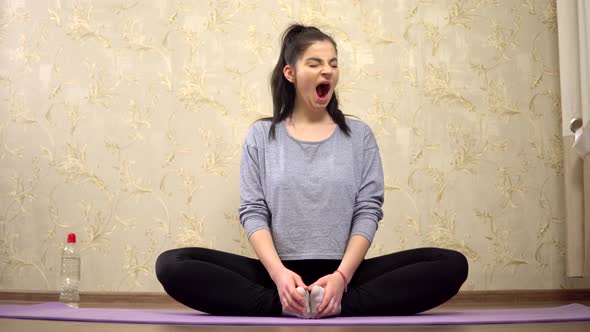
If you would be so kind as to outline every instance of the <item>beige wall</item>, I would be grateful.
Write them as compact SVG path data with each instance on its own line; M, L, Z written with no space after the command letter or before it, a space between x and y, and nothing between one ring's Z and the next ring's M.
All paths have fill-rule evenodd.
M252 256L237 218L240 147L250 122L271 112L268 78L277 57L279 33L293 20L315 25L334 35L339 45L341 78L338 90L343 110L366 121L377 135L386 174L385 216L370 252L371 256L421 246L439 246L460 250L470 258L470 274L464 290L582 287L590 283L564 278L563 184L555 4L551 1L255 1L3 1L0 22L0 289L56 290L60 248L67 232L76 232L83 250L82 291L161 291L154 275L154 261L160 251L181 246L204 246Z

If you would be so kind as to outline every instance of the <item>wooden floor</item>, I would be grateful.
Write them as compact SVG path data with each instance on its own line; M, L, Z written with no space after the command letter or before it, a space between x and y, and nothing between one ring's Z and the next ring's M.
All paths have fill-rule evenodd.
M445 332L487 332L492 331L515 332L533 331L544 332L590 332L590 322L551 323L533 324L510 324L476 325L396 327L336 326L329 326L273 327L265 326L261 327L251 326L187 326L136 324L88 323L76 322L44 321L28 320L0 319L0 332L21 332L38 331L49 332L53 331L68 332L101 332L110 331L133 332L197 332L213 331L248 332L310 332L314 331L323 332L353 332L370 331L379 332L383 331L410 332L440 331ZM486 309L556 306L566 304L560 302L546 303L530 302L532 303L478 303L467 305L444 305L434 310ZM169 305L144 303L140 304L128 304L82 303L80 307L94 307L164 309L179 309L181 305ZM12 302L0 301L0 304L33 304L37 302ZM590 302L583 301L582 304L590 305Z

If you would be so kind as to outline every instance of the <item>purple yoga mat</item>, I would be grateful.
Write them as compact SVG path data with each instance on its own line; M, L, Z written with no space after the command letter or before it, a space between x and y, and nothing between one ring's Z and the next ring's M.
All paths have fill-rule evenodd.
M89 308L73 309L61 303L53 302L35 305L8 305L0 306L0 318L6 318L114 323L166 324L183 325L255 325L259 326L312 325L349 325L382 326L437 325L511 324L516 323L531 323L577 321L590 321L590 307L579 304L572 304L556 307L516 309L494 309L443 311L432 311L412 316L350 317L340 317L311 320L285 317L252 317L230 316L214 316L195 311L185 310L149 310L133 309Z

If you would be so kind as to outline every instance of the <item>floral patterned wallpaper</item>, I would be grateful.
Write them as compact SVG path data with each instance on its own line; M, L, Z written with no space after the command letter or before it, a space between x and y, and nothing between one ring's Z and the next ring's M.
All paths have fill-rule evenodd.
M565 279L562 150L555 1L540 0L302 1L233 0L219 1L110 0L48 1L4 0L0 5L0 289L56 290L59 273L59 252L68 232L76 232L82 252L82 291L162 291L154 275L154 259L165 249L184 246L202 246L253 256L238 220L240 152L245 133L252 122L271 113L269 77L278 55L280 33L293 21L318 26L338 41L341 76L338 89L343 111L357 116L370 125L378 138L386 176L385 215L368 256L423 246L436 246L457 249L470 258L470 276L463 290L587 288L588 281Z

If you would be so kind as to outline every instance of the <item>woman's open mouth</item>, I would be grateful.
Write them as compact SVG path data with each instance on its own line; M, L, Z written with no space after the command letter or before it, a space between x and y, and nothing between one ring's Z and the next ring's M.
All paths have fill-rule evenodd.
M316 92L319 98L321 99L325 99L327 96L330 90L330 83L328 82L323 82L325 83L320 83L316 88Z

